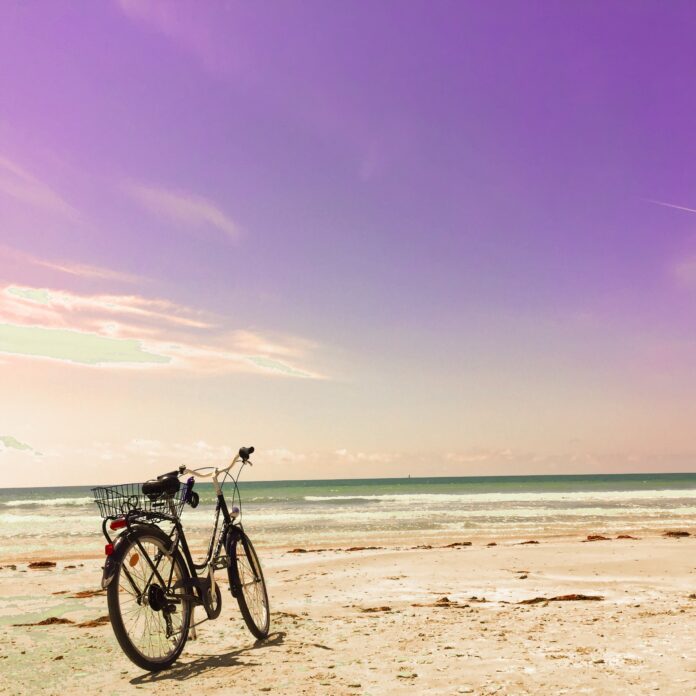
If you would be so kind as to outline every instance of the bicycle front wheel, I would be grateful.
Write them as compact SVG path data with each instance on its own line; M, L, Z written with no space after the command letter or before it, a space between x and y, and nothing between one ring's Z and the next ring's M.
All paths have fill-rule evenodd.
M179 656L187 639L192 610L191 601L184 597L189 576L188 570L178 550L172 555L168 550L171 546L171 539L157 527L151 526L134 531L118 548L117 570L108 588L107 597L110 619L117 639L125 654L137 665L149 671L157 671L170 666Z
M242 532L231 541L228 551L230 559L229 576L232 589L237 600L243 617L250 632L258 639L263 639L268 636L270 625L270 614L268 596L262 569L253 545L247 536Z

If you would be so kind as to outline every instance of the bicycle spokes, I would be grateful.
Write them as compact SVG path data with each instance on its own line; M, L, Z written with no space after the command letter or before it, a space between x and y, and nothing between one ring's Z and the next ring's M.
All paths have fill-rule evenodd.
M238 568L240 589L244 594L247 606L255 624L260 627L266 625L268 610L266 597L263 584L263 578L254 553L249 553L244 543L238 543L236 563Z
M125 555L126 563L119 578L119 602L124 628L135 648L145 657L151 659L165 659L176 647L179 640L183 621L182 601L173 595L172 583L164 587L156 576L148 559L156 564L159 577L181 580L182 572L171 556L166 555L159 540L149 539L141 541L142 549L134 547Z

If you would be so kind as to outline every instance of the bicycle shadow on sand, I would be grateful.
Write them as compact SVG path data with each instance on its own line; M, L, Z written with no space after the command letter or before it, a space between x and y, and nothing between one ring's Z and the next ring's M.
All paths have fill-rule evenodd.
M228 652L223 654L203 655L187 662L177 662L171 667L160 672L146 673L130 680L131 684L136 686L151 684L168 680L185 681L205 672L221 668L259 666L258 662L240 660L241 657L252 654L256 651L266 648L275 647L283 644L286 633L281 631L270 634L266 640L257 640L253 645Z

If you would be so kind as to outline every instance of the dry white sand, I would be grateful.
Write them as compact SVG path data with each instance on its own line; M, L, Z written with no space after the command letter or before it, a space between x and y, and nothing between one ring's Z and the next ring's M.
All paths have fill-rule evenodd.
M28 570L26 560L18 560L16 569L0 568L0 694L126 694L144 691L161 694L402 694L645 694L652 691L681 695L696 693L696 598L696 538L669 539L654 535L635 540L595 541L541 539L538 545L501 544L489 548L480 539L467 548L393 549L294 554L282 549L261 549L273 610L271 635L266 642L256 644L244 625L235 602L227 592L221 617L198 628L198 640L188 643L179 661L170 670L153 675L140 671L121 653L108 623L94 627L75 625L106 615L105 596L74 597L75 592L98 588L101 559L59 560L54 570ZM523 600L571 594L599 595L605 599L594 601L557 601L520 604ZM74 624L21 627L12 624L36 622L49 616L69 618Z

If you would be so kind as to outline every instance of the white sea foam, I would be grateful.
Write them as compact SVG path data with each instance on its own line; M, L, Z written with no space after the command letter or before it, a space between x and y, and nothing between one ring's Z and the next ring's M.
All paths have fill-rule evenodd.
M566 502L572 504L580 502L626 502L632 500L661 500L696 499L696 489L680 489L676 490L591 491L561 492L472 493L399 493L364 495L310 496L303 496L306 502L337 502L364 501L389 502L405 504L442 503L495 503L528 502L538 503L551 502Z
M261 510L247 511L248 519L256 526L300 526L311 527L317 524L334 528L342 525L358 527L365 526L377 527L417 521L427 525L433 523L439 524L454 522L481 524L486 523L496 526L507 521L524 520L534 521L539 526L565 519L582 520L612 519L643 520L668 519L676 514L672 507L588 508L565 508L557 509L521 508L451 509L437 510L435 517L433 510L422 507L415 509L392 509L388 514L375 508L355 509L335 509L323 511L305 509L289 510ZM184 517L185 526L205 528L210 524L210 517L186 513ZM679 507L678 515L683 516L696 516L696 506Z
M94 501L92 497L77 497L73 498L61 498L39 499L26 499L6 501L3 506L10 507L31 507L35 506L42 507L54 507L77 506L83 506L93 504Z
M475 488L442 486L423 488L409 484L387 488L320 486L302 490L276 491L274 496L258 495L260 491L250 490L244 508L244 519L253 529L254 537L271 543L308 544L313 540L411 537L415 529L419 538L455 533L523 535L571 533L575 530L591 529L607 533L611 530L632 532L647 529L657 530L682 525L690 529L696 516L696 488L654 490L659 482L647 490L496 490L474 493ZM24 499L19 491L8 492L0 506L0 552L6 552L8 545L43 544L71 546L100 551L102 545L100 516L87 490L64 489L51 499L49 491L33 490ZM202 489L203 499L197 509L184 509L183 524L199 545L211 529L214 516L214 502L207 489ZM322 495L302 495L309 492L326 493Z

